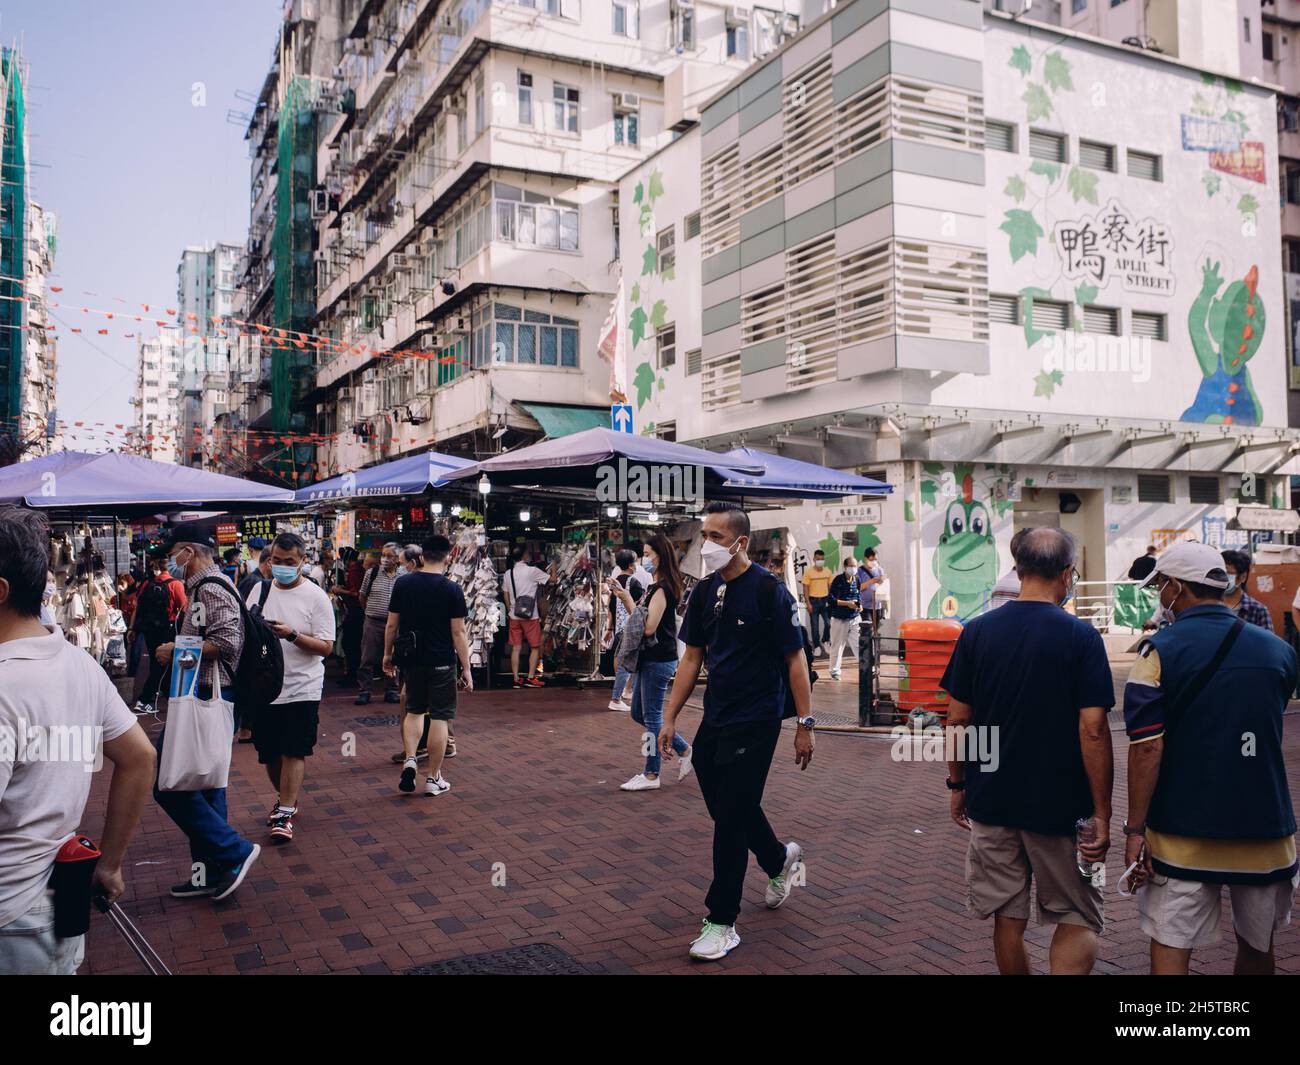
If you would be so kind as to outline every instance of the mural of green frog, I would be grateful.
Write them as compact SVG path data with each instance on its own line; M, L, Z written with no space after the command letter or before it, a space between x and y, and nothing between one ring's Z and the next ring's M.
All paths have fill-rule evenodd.
M981 612L987 607L991 589L997 578L998 557L991 517L986 505L972 498L970 476L963 481L963 495L949 504L945 515L943 531L932 554L932 568L940 586L930 601L926 616L967 618Z
M1192 405L1181 416L1181 420L1224 424L1257 425L1261 423L1262 409L1246 365L1259 349L1265 331L1266 317L1264 306L1257 292L1259 274L1257 266L1252 265L1244 279L1232 282L1219 299L1214 297L1223 283L1218 262L1203 265L1202 288L1189 309L1188 327L1192 343L1203 377Z

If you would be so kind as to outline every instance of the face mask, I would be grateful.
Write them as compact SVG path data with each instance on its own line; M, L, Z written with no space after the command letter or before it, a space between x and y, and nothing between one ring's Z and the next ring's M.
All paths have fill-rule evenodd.
M1176 617L1176 613L1173 608L1173 604L1181 593L1181 587L1178 593L1172 596L1167 606L1165 600L1164 592L1166 588L1172 589L1174 585L1172 581L1168 581L1161 589L1159 595L1159 603L1162 610L1163 614L1169 621L1173 621Z
M820 569L824 568L825 565L824 560L815 560L814 564L815 568Z
M856 570L852 568L847 568L843 571L846 578L851 579L856 575Z
M655 562L652 558L646 557L642 561L642 566L647 573L653 573L655 568Z
M48 604L52 599L56 591L56 586L52 583L47 583L43 595L43 603Z
M299 567L295 566L273 565L271 567L273 577L277 583L284 585L291 585L298 578L299 572Z
M183 581L186 575L185 566L178 563L175 557L169 556L166 561L167 569L170 576L174 579Z
M1230 594L1237 588L1238 580L1236 574L1229 573L1228 578L1228 583L1225 589L1225 594Z
M717 572L726 566L734 556L732 550L712 541L706 541L702 546L701 550L702 562L706 571L710 573Z

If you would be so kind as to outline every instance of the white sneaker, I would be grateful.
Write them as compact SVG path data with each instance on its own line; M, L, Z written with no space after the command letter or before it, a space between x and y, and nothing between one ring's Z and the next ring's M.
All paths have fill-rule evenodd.
M839 671L831 671L829 675L830 675L830 679L837 681L841 680L841 675Z
M608 708L610 711L621 712L627 712L630 706L621 700L612 700L608 704Z
M780 907L788 897L793 886L790 875L794 867L801 861L802 855L801 847L796 842L787 842L786 847L786 856L781 873L777 877L769 879L765 894L765 903L768 908L773 909Z
M620 790L629 791L635 791L659 789L661 785L661 779L658 777L652 780L648 778L643 774L637 774L626 782L620 786Z
M726 926L704 920L701 933L692 943L689 952L690 957L699 960L719 960L740 944L740 938L734 926Z
M693 768L692 764L693 748L688 748L687 752L679 756L680 764L678 774L678 780L682 781L691 773Z
M451 788L450 782L445 781L440 774L437 778L427 777L425 783L424 794L427 796L436 796L446 794Z

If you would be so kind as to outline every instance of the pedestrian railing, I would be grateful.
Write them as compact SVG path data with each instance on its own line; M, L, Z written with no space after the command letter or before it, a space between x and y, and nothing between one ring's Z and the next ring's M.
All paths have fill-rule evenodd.
M1071 604L1076 615L1103 633L1128 633L1141 631L1146 624L1154 619L1158 611L1158 596L1153 587L1142 588L1138 581L1125 580L1121 581L1079 581Z

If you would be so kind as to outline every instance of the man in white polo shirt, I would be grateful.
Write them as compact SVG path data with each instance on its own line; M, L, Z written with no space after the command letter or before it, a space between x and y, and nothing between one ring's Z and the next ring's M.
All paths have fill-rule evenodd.
M268 706L259 707L254 716L253 743L278 796L267 820L272 844L283 844L293 840L293 821L305 772L305 760L313 751L319 728L318 714L324 679L324 658L331 653L335 637L335 622L332 604L325 590L303 576L305 543L296 533L281 532L271 544L272 582L260 613L280 639L284 662L284 676L280 695ZM250 610L259 607L261 587L250 590L246 603Z
M49 884L57 853L79 831L93 776L102 755L114 764L93 883L112 900L123 894L122 861L152 786L155 758L151 744L108 678L92 657L67 642L58 627L42 625L39 619L49 564L49 530L43 518L31 511L0 508L0 975L73 975L84 957L84 935L58 939L54 930L54 893Z

